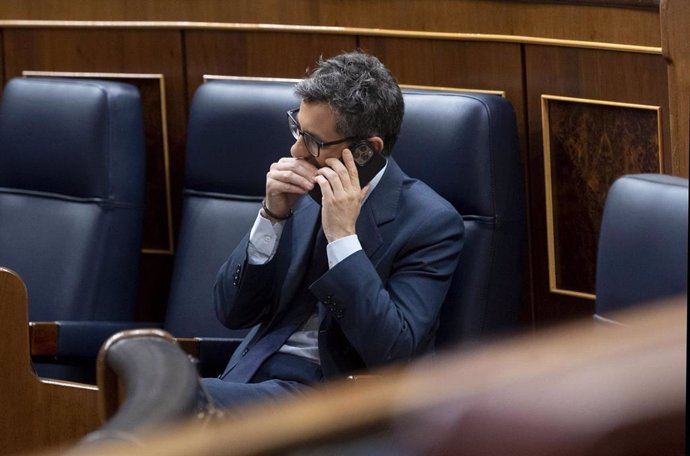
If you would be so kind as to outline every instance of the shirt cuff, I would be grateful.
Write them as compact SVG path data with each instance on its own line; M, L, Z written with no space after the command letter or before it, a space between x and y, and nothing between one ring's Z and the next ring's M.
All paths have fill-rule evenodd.
M270 261L275 254L282 232L285 222L278 222L274 224L268 219L263 217L260 210L259 212L250 233L249 243L247 248L248 264L261 265Z
M350 235L331 242L327 245L327 253L329 268L332 268L339 263L351 255L363 249L362 248L357 236L358 235Z

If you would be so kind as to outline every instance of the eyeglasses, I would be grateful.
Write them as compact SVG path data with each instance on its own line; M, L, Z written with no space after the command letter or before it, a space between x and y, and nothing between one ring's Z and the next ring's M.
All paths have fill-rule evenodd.
M309 153L315 157L318 157L322 148L357 139L357 136L352 136L333 141L324 142L307 132L302 130L295 116L299 112L299 108L287 111L288 123L291 133L297 141L301 135L302 137L306 148Z

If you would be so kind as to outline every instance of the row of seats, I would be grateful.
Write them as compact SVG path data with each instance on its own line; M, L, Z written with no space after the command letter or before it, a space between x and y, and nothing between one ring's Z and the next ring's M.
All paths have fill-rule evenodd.
M159 326L179 337L195 337L204 375L226 362L239 335L223 327L215 317L211 292L217 269L255 219L264 190L265 173L271 163L287 153L292 142L284 112L300 104L288 82L246 80L214 81L203 84L196 92L189 116L183 206L167 312L164 322L134 322L143 201L144 149L140 103L135 87L101 80L15 79L6 84L0 112L0 265L16 270L27 283L31 321L57 321L56 348L38 359L51 365L93 359L106 337L120 329ZM519 153L514 112L508 101L495 95L425 90L404 90L406 112L394 158L407 173L425 181L459 210L465 222L465 243L461 261L442 312L437 344L439 348L502 330L514 329L518 326L525 247L525 217ZM81 370L57 371L44 364L38 374L80 380L94 378Z
M144 139L140 98L134 86L108 81L27 78L7 83L0 108L0 265L16 270L28 285L30 296L29 316L32 321L56 321L58 330L55 353L40 357L39 375L93 381L92 369L58 368L54 365L94 359L103 342L116 331L136 327L161 327L178 337L195 337L203 375L211 375L225 363L242 333L228 330L216 320L210 293L217 270L255 218L264 189L265 169L289 150L292 138L286 126L285 112L298 104L290 82L245 80L211 81L198 88L190 111L183 210L167 312L164 322L134 322L144 194ZM498 96L425 90L405 90L406 114L394 157L404 170L430 184L463 214L466 235L463 257L444 307L438 337L439 347L517 327L524 262L524 203L514 114L509 103ZM601 321L612 311L631 303L687 291L687 180L667 176L626 177L613 186L603 221L597 280L598 316ZM631 250L631 239L639 246Z
M650 337L649 328L640 325L642 318L659 317L653 314L624 313L624 308L670 296L681 296L687 293L688 180L675 177L659 175L630 175L617 180L608 193L600 237L597 273L597 313L594 320L609 326L627 326L627 333L613 331L598 341L600 352L596 354L598 367L580 365L575 373L570 370L558 374L583 383L591 382L605 400L614 401L617 392L633 403L649 394L670 394L669 378L680 379L681 374L648 383L642 391L631 391L641 385L616 376L626 375L624 366L635 365L639 372L641 359L633 363L619 352L612 356L610 344L631 344L618 340L624 333L631 340ZM107 420L103 426L82 440L80 447L108 441L137 442L150 431L193 416L205 419L221 416L206 399L194 369L169 335L159 331L137 332L123 332L111 338L101 351L99 358L99 370L108 374L99 376L100 399ZM656 323L657 331L664 331L664 359L669 359L669 354L685 353L667 338L668 332L679 331L666 321ZM434 417L432 429L451 427L453 414L441 413L445 418ZM460 409L471 407L470 393L458 396L449 395ZM527 408L523 402L520 406L514 406L512 412L521 421ZM663 429L669 429L670 408L664 411ZM585 341L599 331L586 332L583 324L580 335ZM126 385L126 394L123 402L117 380ZM607 424L589 430L605 435ZM482 429L495 425L492 419L484 418ZM502 417L512 414L508 407L497 412ZM665 437L677 442L678 436L665 431ZM506 347L512 343L520 344L520 338L506 340ZM545 411L538 406L529 412L537 415ZM439 374L428 366L424 371L432 376ZM558 410L557 404L550 404L549 415ZM650 413L638 404L635 413ZM545 387L532 385L533 394ZM501 364L499 352L493 351L497 363ZM414 414L418 426L425 421ZM647 419L650 429L654 427L654 419ZM538 439L531 444L550 445ZM654 349L659 349L659 341L654 341ZM606 353L609 359L598 359ZM564 360L571 353L562 353ZM547 385L554 381L549 375ZM463 428L473 425L463 422ZM387 444L396 447L396 441ZM566 338L573 340L570 332ZM677 313L674 318L685 315ZM460 358L455 361L460 366Z

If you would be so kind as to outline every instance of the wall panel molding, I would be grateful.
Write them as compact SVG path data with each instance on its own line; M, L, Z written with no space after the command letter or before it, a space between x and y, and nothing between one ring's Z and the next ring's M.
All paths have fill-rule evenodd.
M357 36L407 38L438 40L533 44L642 53L661 54L662 47L601 41L568 39L521 35L423 31L392 29L320 26L276 24L201 22L129 21L56 21L26 20L0 20L0 28L71 28L128 29L198 30L214 30L248 32L269 32Z
M641 9L622 7L615 8L599 5L566 4L546 1L527 3L510 0L386 0L316 2L312 0L234 0L229 8L227 0L138 0L134 9L130 0L3 0L0 4L0 19L13 20L54 20L170 22L203 22L277 24L443 32L527 36L630 44L646 46L660 46L660 27L657 8Z
M543 94L541 100L544 157L549 283L551 292L575 297L594 300L596 257L600 226L606 194L615 179L625 174L663 172L661 145L661 106L655 106L547 95Z

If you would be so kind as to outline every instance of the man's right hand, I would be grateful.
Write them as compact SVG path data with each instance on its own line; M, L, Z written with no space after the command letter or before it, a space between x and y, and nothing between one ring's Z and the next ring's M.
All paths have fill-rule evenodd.
M266 196L265 205L271 213L278 217L287 217L298 198L313 189L317 172L317 167L305 159L288 157L284 157L277 162L272 164L267 174L266 185Z

